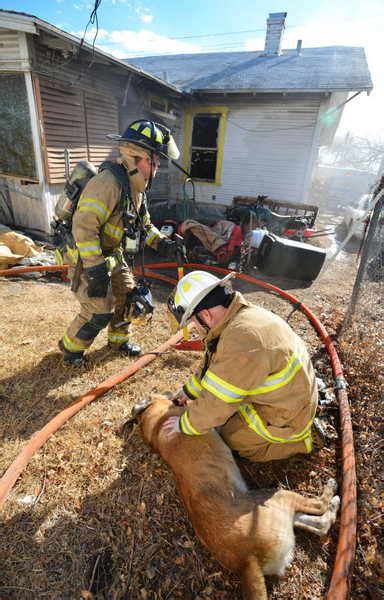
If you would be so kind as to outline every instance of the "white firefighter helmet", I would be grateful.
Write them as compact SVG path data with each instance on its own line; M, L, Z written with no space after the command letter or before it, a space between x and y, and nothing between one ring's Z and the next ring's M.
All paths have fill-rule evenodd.
M231 273L221 279L207 272L197 270L190 273L181 278L174 290L168 299L168 308L179 324L179 328L183 328L187 322L193 315L196 308L201 301L214 289L219 286L225 287L226 284L236 273Z

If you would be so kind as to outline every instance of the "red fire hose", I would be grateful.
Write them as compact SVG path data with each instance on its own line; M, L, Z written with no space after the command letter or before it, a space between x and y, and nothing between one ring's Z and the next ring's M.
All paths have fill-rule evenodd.
M327 600L344 600L348 597L349 585L355 553L357 516L356 489L356 473L352 425L342 366L332 340L324 327L313 313L293 295L275 286L245 274L235 272L237 278L268 290L286 299L307 316L323 342L330 358L335 382L335 388L339 402L342 458L342 485L340 521L340 528L337 549ZM119 374L111 377L70 405L55 417L41 430L33 436L0 480L0 506L35 452L44 444L47 439L84 406L116 385L153 360L156 354L141 357ZM63 271L68 267L62 266L26 267L0 270L0 276L17 276L18 274L35 271ZM174 285L175 281L167 276L154 273L147 269L177 268L177 263L156 263L146 265L145 275ZM223 268L192 263L187 263L183 268L202 269L227 274L228 270ZM153 351L158 353L180 342L182 333L180 332Z

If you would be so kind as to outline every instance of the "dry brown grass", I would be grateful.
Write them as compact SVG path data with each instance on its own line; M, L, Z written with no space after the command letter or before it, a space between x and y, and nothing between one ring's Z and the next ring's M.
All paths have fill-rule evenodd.
M173 480L166 466L145 446L136 430L120 435L116 432L127 417L134 402L151 391L176 390L198 361L198 354L172 352L157 359L142 371L84 409L62 428L31 461L6 502L1 544L2 579L0 586L0 597L21 599L40 598L58 599L97 598L170 600L174 598L234 600L240 598L238 580L209 557L196 538L175 491ZM60 283L4 280L0 281L1 317L2 321L0 369L3 377L0 389L3 443L0 470L5 470L28 438L73 399L125 366L128 361L104 350L105 334L100 335L91 351L89 366L79 371L64 368L56 343L75 312L74 302L68 287ZM285 578L268 580L271 599L322 598L327 587L335 548L336 529L328 539L319 540L299 532L295 559ZM283 463L256 465L241 460L240 466L247 481L254 486L284 486L307 493L317 493L320 484L337 473L337 446L332 442L309 457L297 457ZM137 332L136 337L148 351L170 336L164 301L168 290L155 282L153 288L157 309L152 326ZM289 322L308 342L315 357L319 373L331 384L329 363L305 317L296 312ZM348 289L341 290L335 281L334 289L322 288L321 294L299 289L299 294L318 313L329 319L333 305ZM286 317L291 310L288 304L265 293L254 293L250 287L242 286L243 291L259 302ZM25 495L34 495L35 501L30 507L19 503Z

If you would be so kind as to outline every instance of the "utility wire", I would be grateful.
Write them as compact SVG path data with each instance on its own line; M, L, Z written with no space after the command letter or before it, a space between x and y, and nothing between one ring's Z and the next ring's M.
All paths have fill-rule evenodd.
M177 37L170 37L169 39L175 40L190 39L202 38L209 37L216 37L230 35L235 35L252 33L259 32L265 32L265 27L257 29L249 30L244 30L228 32L223 32L194 35L189 35ZM289 26L292 27L294 26Z
M93 55L95 50L95 43L98 33L99 28L97 11L101 4L101 0L95 0L94 7L91 13L87 24L80 42L78 53L79 55L82 45L84 44L86 33L90 24L95 24L95 32L92 44L92 49Z
M267 27L265 25L263 28L259 28L250 30L242 30L227 32L223 32L200 34L196 35L188 34L183 36L173 37L167 38L174 40L185 39L189 39L209 37L215 37L229 35L245 34L257 32L266 32ZM305 28L305 23L300 24L290 25L285 25L283 29L301 28ZM383 18L384 14L380 14L378 15L369 15L369 20L374 22L379 19ZM359 21L359 19L355 17L356 18L343 19L343 24L351 22Z
M214 51L219 50L224 51L228 49L234 52L233 48L238 48L238 51L245 52L252 52L241 46L241 42L232 42L234 43L229 43L206 46L197 49L167 48L163 50L157 50L151 51L151 49L135 51L135 55L141 54L145 54L145 56L160 56L171 53L175 55L188 54L204 54L208 51ZM98 46L102 51L109 52L105 49L103 47L104 44L106 47L119 45L119 42L107 43L109 42L104 42ZM254 50L254 52L263 52L262 47L258 50Z
M101 0L95 0L94 7L91 13L87 24L85 28L83 36L80 43L77 55L79 56L82 45L83 45L87 30L90 24L95 24L95 33L93 38L92 47L92 57L88 64L81 72L72 82L70 85L73 86L81 81L81 80L85 75L92 67L94 63L95 59L95 44L99 29L98 18L97 11L101 3Z
M84 44L87 30L90 24L95 24L95 33L92 44L92 59L79 77L82 78L84 72L90 68L94 62L95 44L98 33L98 18L97 11L101 3L101 0L95 0L93 8L76 52L75 52L67 59L56 64L53 64L52 61L44 61L38 64L38 73L45 75L54 74L66 67L74 61L79 58L81 50ZM44 67L48 70L44 72Z

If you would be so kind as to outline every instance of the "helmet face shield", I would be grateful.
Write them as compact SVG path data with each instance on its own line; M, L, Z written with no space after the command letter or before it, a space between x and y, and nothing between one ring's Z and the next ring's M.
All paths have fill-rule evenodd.
M165 147L163 156L170 159L177 160L180 156L180 152L171 133L170 129L167 128L159 123L155 123L155 126L161 131L163 138L162 144Z
M175 319L178 325L179 327L181 323L185 314L185 308L180 305L176 305L175 301L175 297L177 294L177 287L175 287L175 288L168 298L167 303L168 309L173 318Z

